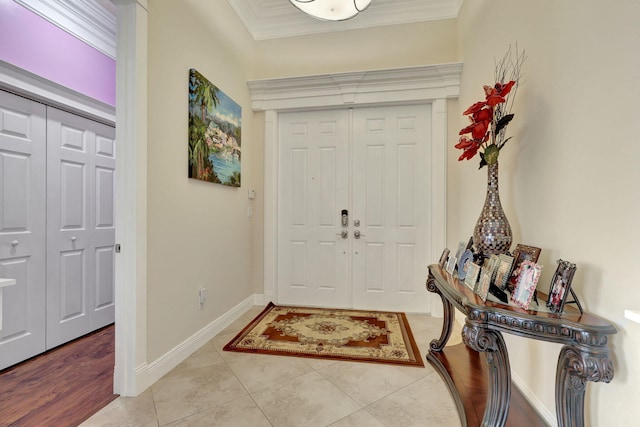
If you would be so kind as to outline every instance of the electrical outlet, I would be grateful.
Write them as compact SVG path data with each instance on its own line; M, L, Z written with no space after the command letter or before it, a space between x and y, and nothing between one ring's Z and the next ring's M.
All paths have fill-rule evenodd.
M205 301L206 303L207 295L207 291L205 288L201 288L199 291L199 301L200 305L204 305Z

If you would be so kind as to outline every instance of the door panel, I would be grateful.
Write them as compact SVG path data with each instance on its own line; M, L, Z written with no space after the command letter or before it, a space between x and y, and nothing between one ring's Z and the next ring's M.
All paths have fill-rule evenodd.
M3 318L0 334L0 370L45 351L45 248L43 243L45 239L45 216L46 124L45 120L46 106L0 90L0 277L16 279L16 284L3 289L2 307L0 311Z
M91 315L90 329L94 330L114 322L115 318L115 189L115 174L116 158L115 131L113 127L93 122L92 127L95 134L95 151L93 157L93 179L92 212L92 237L91 242L93 271L94 275L91 281L93 288L93 297L89 304Z
M47 264L48 279L47 306L47 348L51 348L87 333L114 321L113 290L113 250L115 237L113 196L115 159L114 154L114 129L75 115L49 107L47 122L48 164Z
M350 304L347 284L349 271L347 260L348 242L339 236L341 229L341 209L347 209L348 155L348 111L330 111L312 114L306 113L282 114L280 129L281 135L279 192L280 196L278 221L280 233L278 241L278 299L280 303L336 307L346 307Z
M430 144L430 106L406 106L356 109L353 114L354 139L353 150L353 210L355 219L361 219L360 231L363 237L354 240L353 261L354 308L397 310L421 312L426 310L427 298L424 287L424 279L426 275L426 261L429 257L428 238L430 211L428 204L428 193L430 186L429 160Z

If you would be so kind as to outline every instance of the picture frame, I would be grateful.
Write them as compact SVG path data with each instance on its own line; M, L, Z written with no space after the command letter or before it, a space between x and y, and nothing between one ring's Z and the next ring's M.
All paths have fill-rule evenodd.
M561 313L563 310L568 296L571 291L571 284L577 265L561 259L557 261L558 265L551 281L546 305L553 313Z
M513 289L518 281L518 276L520 272L520 267L522 262L527 260L532 262L537 263L542 249L535 247L521 244L517 244L513 254L514 259L512 271L508 283L510 288Z
M464 284L473 291L475 292L475 288L481 269L479 265L472 262L469 265L464 281Z
M460 241L457 248L455 256L456 259L459 260L466 249L466 244L468 244L464 241Z
M490 284L493 283L494 278L498 268L500 259L498 255L494 254L487 258L485 259L485 263L483 267L483 270L487 270L490 275Z
M506 288L507 282L510 276L512 266L514 258L512 256L504 254L499 254L499 261L495 276L494 284L500 289L503 290Z
M535 292L540 275L542 270L542 266L531 261L526 260L520 265L521 270L514 291L511 296L511 301L520 308L527 310Z
M439 266L443 269L447 261L450 251L448 248L445 248L442 253L439 262Z
M458 276L460 280L464 281L470 266L473 262L473 253L470 249L466 249L458 261Z
M241 169L242 149L241 145L242 125L242 107L195 69L189 69L188 89L188 178L215 183L233 187L241 187Z
M475 292L482 300L484 302L486 301L493 276L493 272L490 268L486 267L481 269L480 278L475 288Z
M453 275L454 272L456 267L457 261L456 257L452 255L451 254L448 258L445 270L450 274Z

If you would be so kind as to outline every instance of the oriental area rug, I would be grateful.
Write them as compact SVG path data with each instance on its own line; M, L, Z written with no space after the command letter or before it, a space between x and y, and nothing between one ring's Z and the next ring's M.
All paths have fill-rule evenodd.
M227 351L345 360L416 366L424 366L423 362L404 313L277 306L270 302L266 308L223 348Z

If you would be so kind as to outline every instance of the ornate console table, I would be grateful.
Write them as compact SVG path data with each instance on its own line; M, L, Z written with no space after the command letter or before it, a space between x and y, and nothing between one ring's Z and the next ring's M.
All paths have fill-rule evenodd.
M520 424L507 421L510 404L520 405L523 399L518 393L518 402L511 400L511 376L508 354L502 333L507 333L532 339L564 344L559 356L556 373L556 407L558 426L584 426L584 397L587 380L609 382L613 379L613 366L607 344L609 335L617 333L615 327L604 319L588 313L581 314L576 308L565 306L565 312L560 315L545 311L544 301L540 301L540 310L524 310L514 306L488 300L484 302L469 288L436 264L430 266L426 289L440 295L444 308L444 320L441 336L430 343L430 350L427 358L441 374L454 395L463 425L480 425L490 427L499 427L509 424ZM486 389L473 391L459 372L469 371L469 364L478 360L478 353L484 354L486 362L483 368L488 378L482 383ZM462 336L467 348L445 347L451 334L454 317L454 307L466 315ZM461 394L469 395L469 401L486 395L486 402L462 402ZM484 411L482 421L476 412L483 407ZM547 295L540 294L545 301Z

